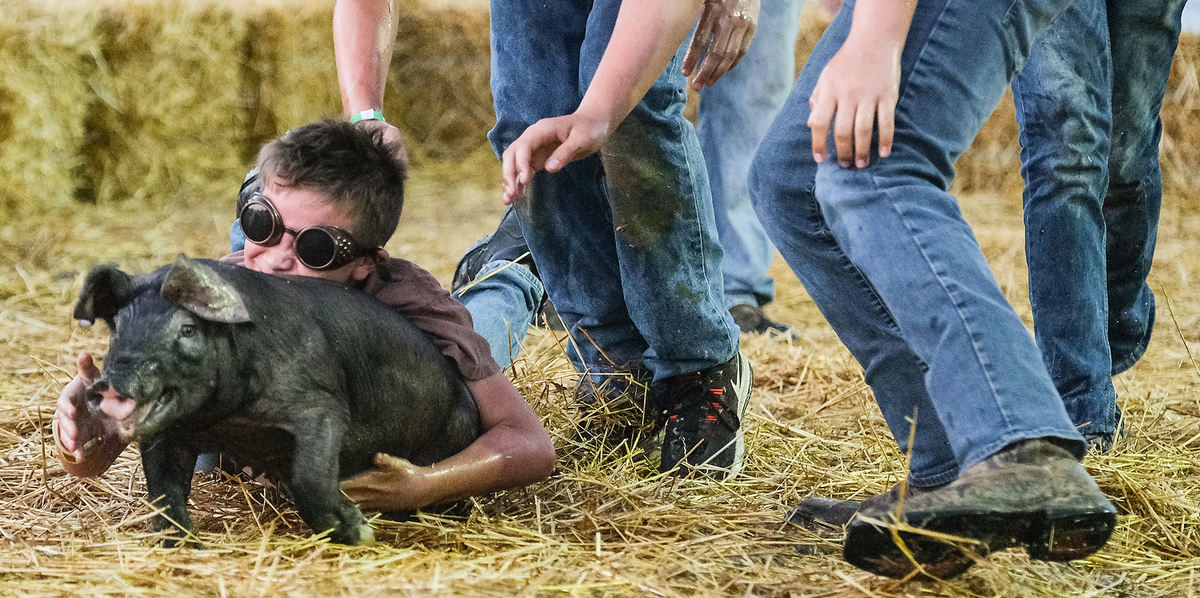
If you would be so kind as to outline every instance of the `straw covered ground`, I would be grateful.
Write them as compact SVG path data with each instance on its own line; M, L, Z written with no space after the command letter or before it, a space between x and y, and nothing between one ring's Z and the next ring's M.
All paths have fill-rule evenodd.
M836 545L780 523L786 509L811 492L855 498L888 488L904 471L858 369L781 262L776 267L780 289L772 314L799 325L804 341L791 345L748 336L742 342L757 371L748 424L749 457L744 477L724 483L659 477L621 449L578 440L561 337L536 329L526 352L509 373L550 428L560 455L557 473L547 482L473 501L456 515L425 515L410 523L377 522L379 543L366 549L335 546L311 537L286 498L271 489L209 473L196 476L191 508L207 550L164 550L150 531L140 461L131 447L103 477L84 481L67 476L49 452L49 419L75 354L83 350L104 353L105 327L78 328L68 315L83 272L95 263L114 262L136 272L171 261L178 252L210 257L222 253L231 200L196 199L167 207L115 206L53 209L0 227L0 564L0 595L200 595L696 595L1193 596L1200 579L1200 470L1196 454L1200 416L1200 371L1191 352L1200 346L1200 304L1193 295L1200 261L1200 211L1177 194L1169 199L1151 281L1160 299L1160 318L1152 346L1140 365L1117 379L1129 434L1109 455L1090 455L1085 463L1121 510L1119 529L1107 548L1086 561L1066 565L1031 562L1018 553L999 553L954 582L897 583L860 572L842 562ZM445 282L463 246L487 230L498 214L490 163L415 172L404 222L389 250L426 264ZM1008 196L972 195L962 202L1009 298L1028 317L1016 199ZM461 169L484 174L462 183Z
M180 254L213 257L224 254L234 192L257 144L286 128L337 111L332 62L327 37L328 3L252 2L124 3L130 11L62 12L37 4L0 0L0 365L0 595L221 596L293 595L636 596L1200 596L1200 304L1200 208L1190 198L1200 182L1191 166L1200 154L1193 128L1200 42L1186 38L1167 99L1164 177L1168 190L1151 283L1160 301L1155 336L1144 360L1116 379L1128 433L1108 455L1090 454L1084 463L1120 510L1119 528L1106 549L1072 565L1032 562L1019 552L997 553L955 581L899 582L864 573L842 562L838 544L782 523L785 511L810 493L859 499L901 480L905 469L857 367L781 260L774 267L780 292L769 314L797 325L803 340L793 344L744 335L743 348L755 367L754 395L747 420L748 461L743 476L726 482L660 477L626 448L580 438L562 335L537 328L509 374L543 419L559 450L557 472L545 483L472 500L450 514L423 514L408 522L375 521L377 545L345 548L311 536L285 496L270 488L218 474L197 474L190 504L205 550L161 548L150 528L140 459L131 447L102 478L82 480L67 475L53 458L50 425L54 404L80 350L104 354L106 327L79 328L69 316L84 273L96 263L117 263L129 271L149 271ZM461 250L491 229L498 217L498 168L479 143L490 118L486 79L486 19L444 1L398 41L388 108L413 144L414 169L403 223L387 250L427 266L446 284ZM961 165L964 209L1011 303L1029 321L1011 109L1005 106ZM194 35L195 19L232 34L163 48L183 65L167 70L139 48L153 40ZM226 56L237 72L211 65ZM816 41L809 29L800 46Z

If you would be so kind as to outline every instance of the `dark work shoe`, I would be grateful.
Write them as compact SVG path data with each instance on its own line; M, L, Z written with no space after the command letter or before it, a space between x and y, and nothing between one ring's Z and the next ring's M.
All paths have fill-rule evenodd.
M785 340L797 341L801 340L790 325L770 320L765 314L761 306L740 304L729 308L729 311L742 333L770 335Z
M752 368L740 351L730 361L706 370L675 376L665 381L659 395L664 427L664 439L661 456L660 471L667 472L674 470L680 463L685 463L704 473L708 473L720 478L735 475L741 470L744 454L744 435L742 419L748 405L752 387Z
M1024 547L1033 559L1059 561L1083 558L1100 549L1107 542L1116 524L1116 510L1072 454L1047 439L1036 439L1015 443L965 470L957 480L943 487L911 496L901 506L889 500L862 507L848 526L842 553L848 562L867 571L899 579L915 574L945 579L965 571L975 559L991 552L1013 547Z
M559 331L566 331L566 326L557 311L552 301L544 296L536 323L535 324L542 325L550 330Z
M537 272L528 250L515 210L510 206L504 211L497 229L468 248L456 266L451 285L452 292L456 291L474 280L482 268L488 263L499 260L505 260L519 263L527 267L537 276Z
M899 504L902 497L906 499L941 487L922 488L900 482L884 493L871 496L863 500L846 500L817 496L805 498L786 515L789 522L812 531L823 531L833 529L841 531L850 523L861 508L872 508L878 505L885 505L888 510L894 510L894 505Z

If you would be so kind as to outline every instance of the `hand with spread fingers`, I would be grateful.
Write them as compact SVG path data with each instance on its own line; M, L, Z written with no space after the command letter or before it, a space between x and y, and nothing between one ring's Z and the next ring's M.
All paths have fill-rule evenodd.
M91 353L83 352L77 358L77 375L63 389L57 401L52 429L60 460L66 470L75 475L85 477L98 476L108 469L127 444L118 437L114 421L104 416L93 414L86 403L86 389L102 372L95 366Z
M421 471L429 468L419 467L404 459L383 453L375 454L373 462L376 466L341 482L341 491L362 509L368 511L411 511L427 505L428 501L425 497L424 477Z

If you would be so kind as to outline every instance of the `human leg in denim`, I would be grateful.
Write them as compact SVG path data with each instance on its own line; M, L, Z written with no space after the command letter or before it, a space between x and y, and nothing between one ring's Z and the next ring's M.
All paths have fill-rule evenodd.
M457 290L454 295L471 313L474 330L489 343L492 356L502 369L509 367L520 351L521 345L542 301L543 293L542 283L528 268L518 263L505 260L497 260L484 265L472 283Z
M926 366L909 348L883 302L858 268L852 263L828 229L813 193L817 166L812 158L808 100L821 69L806 68L759 147L750 170L750 194L762 224L821 312L864 369L864 375L902 452L908 453L910 432L912 437L909 483L921 487L936 486L955 480L959 471L958 463L928 395L923 378ZM842 44L850 24L853 3L849 1L825 32L809 59L810 64L824 64Z
M981 3L968 0L928 0L918 3L901 60L901 76L893 152L888 158L873 157L870 167L844 170L832 159L818 166L815 193L828 224L840 246L871 283L893 317L909 347L926 366L925 385L961 467L965 469L1015 441L1055 436L1072 443L1078 455L1085 447L1066 412L1031 336L1004 296L954 198L946 192L953 178L953 163L971 142L1026 59L1033 40L1069 5L1071 0L1020 0L1002 3ZM806 68L820 70L825 64L811 60Z
M748 170L756 147L787 97L795 78L795 46L804 0L763 0L757 30L747 53L738 65L722 77L716 84L701 91L697 117L697 130L709 174L718 233L724 256L721 266L726 306L744 305L761 306L773 300L775 293L774 280L767 274L775 249L754 212L747 188Z
M568 164L561 172L535 175L528 198L517 204L523 231L545 287L573 338L568 354L581 371L593 366L646 367L658 381L683 373L706 369L731 359L737 348L736 328L724 307L720 277L720 255L704 167L694 129L682 116L685 80L679 72L681 51L631 114L613 134L601 154ZM576 108L609 40L619 1L542 3L530 0L492 0L493 71L492 86L498 121L488 137L499 154L526 128L539 119L570 113Z
M1116 434L1120 415L1111 376L1112 366L1108 340L1108 309L1103 200L1108 184L1109 131L1111 126L1111 73L1107 11L1103 0L1077 0L1038 38L1023 69L1011 83L1020 131L1022 174L1026 182L1023 196L1030 297L1036 339L1047 367L1072 421L1086 437L1110 439Z
M1107 228L1107 263L1109 314L1108 334L1114 375L1128 369L1142 356L1149 341L1154 319L1154 298L1146 279L1152 263L1162 196L1161 170L1158 158L1161 129L1160 111L1174 53L1179 37L1184 0L1145 0L1136 2L1108 0L1109 26L1113 65L1113 123L1112 148L1109 160L1109 190L1104 202L1104 215Z

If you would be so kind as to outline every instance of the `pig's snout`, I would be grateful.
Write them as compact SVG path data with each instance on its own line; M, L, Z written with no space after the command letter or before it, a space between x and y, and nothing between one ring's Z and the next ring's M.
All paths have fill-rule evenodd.
M106 381L100 380L92 384L87 391L87 399L89 410L93 413L102 413L119 422L132 414L136 407L136 402L133 398L119 392Z

